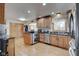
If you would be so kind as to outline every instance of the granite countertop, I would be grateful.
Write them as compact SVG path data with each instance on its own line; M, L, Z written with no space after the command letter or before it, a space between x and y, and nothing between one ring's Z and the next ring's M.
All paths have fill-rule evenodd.
M40 32L38 33L43 33L53 35L58 35L69 36L69 32Z
M49 35L62 35L62 36L70 36L69 32L49 32L49 31L44 31L44 32L42 32L40 31L40 32L28 31L27 33L38 33L39 34L39 33L49 34ZM26 33L26 32L25 32Z
M50 34L54 35L58 35L69 36L69 32L51 32Z

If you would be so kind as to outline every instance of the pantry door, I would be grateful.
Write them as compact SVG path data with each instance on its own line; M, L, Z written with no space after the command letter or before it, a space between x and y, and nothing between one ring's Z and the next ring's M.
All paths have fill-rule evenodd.
M12 38L9 40L7 49L9 56L15 56L15 45L16 47L15 42L16 44L15 40L18 38L22 37L23 35L23 30L24 26L23 28L24 25L19 23L10 23L10 37L14 37L16 38Z
M19 23L10 23L10 37L15 37L16 38L23 37L23 31L24 25Z
M17 34L19 38L23 37L23 31L24 25L22 24L17 24Z
M16 23L10 23L10 37L17 37L17 27Z

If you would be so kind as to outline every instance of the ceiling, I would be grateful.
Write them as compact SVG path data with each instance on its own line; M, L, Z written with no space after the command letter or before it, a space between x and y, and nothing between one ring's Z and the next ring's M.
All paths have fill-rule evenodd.
M15 20L13 19L18 20L18 18L22 17L26 18L26 21L35 19L36 18L40 16L48 15L52 13L52 12L56 13L60 12L64 13L68 10L75 8L75 4L73 3L48 3L44 6L43 7L42 3L6 3L5 6L5 18L7 19L11 19ZM29 10L32 12L28 14L27 11Z

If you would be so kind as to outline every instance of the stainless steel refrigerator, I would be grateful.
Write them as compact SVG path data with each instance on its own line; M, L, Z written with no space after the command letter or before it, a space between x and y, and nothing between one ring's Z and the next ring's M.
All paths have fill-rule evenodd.
M78 3L74 6L76 6L76 8L74 12L75 13L71 12L69 19L70 17L69 29L71 30L69 30L71 38L71 41L69 42L70 48L69 47L69 52L71 56L79 56L79 3Z
M76 6L76 23L74 24L76 24L75 37L75 44L76 50L75 48L76 54L75 52L76 56L79 56L79 3L77 3Z

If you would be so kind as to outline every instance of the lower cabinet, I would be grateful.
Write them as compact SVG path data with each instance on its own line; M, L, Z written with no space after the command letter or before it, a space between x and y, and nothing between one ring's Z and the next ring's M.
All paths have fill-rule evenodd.
M27 32L25 33L24 34L24 42L27 46L28 45L32 44L32 41L31 34Z
M57 35L50 35L50 44L58 46L62 48L68 49L69 48L69 44L70 38L69 36Z
M45 34L44 33L40 33L39 36L41 42L45 42Z
M59 45L60 47L68 49L69 48L69 44L70 38L69 36L59 36Z
M69 48L69 41L71 40L70 36L65 37L68 39L65 39L63 44L64 46L63 47L67 49Z
M59 35L53 35L51 34L49 38L50 43L49 44L57 46L63 48L68 49L69 48L69 44L70 38L69 36ZM46 40L45 35L44 33L40 33L39 35L41 43L42 42L48 43L44 40Z
M57 35L51 35L50 38L50 44L57 45L58 45L58 41L57 37L58 39Z
M66 37L64 36L65 37L61 36L58 36L58 46L60 47L64 47L64 43L63 45L64 41L65 39L66 41Z

